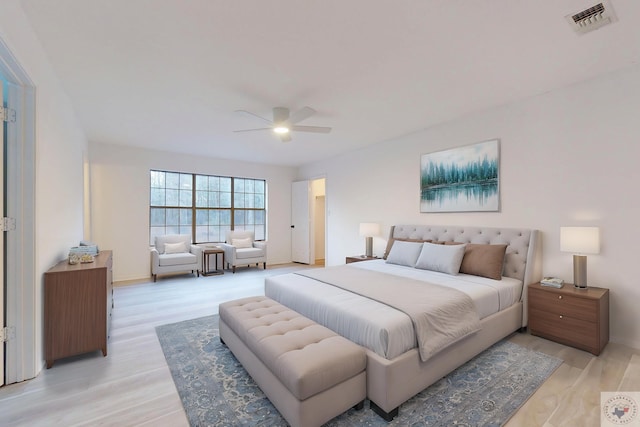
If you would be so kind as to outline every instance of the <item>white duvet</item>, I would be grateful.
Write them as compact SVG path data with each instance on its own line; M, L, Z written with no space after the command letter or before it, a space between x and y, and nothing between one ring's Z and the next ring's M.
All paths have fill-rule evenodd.
M417 346L416 336L411 319L406 314L386 305L336 287L306 277L291 273L267 278L265 282L265 295L302 314L388 359L392 359ZM383 259L349 264L350 267L378 271L450 287L460 290L470 296L474 303L480 319L509 307L519 300L522 290L522 283L515 279L504 277L501 281L463 274L456 276L392 264L387 264Z

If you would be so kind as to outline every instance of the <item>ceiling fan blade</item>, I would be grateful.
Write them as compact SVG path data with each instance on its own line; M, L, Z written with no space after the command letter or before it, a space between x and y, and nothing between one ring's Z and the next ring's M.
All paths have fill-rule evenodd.
M317 112L313 109L310 107L306 106L301 109L293 113L289 118L289 122L293 124L300 122L313 115Z
M290 133L285 133L287 134L281 134L279 135L281 140L283 143L287 143L291 141L292 139Z
M268 128L256 128L252 129L234 130L233 132L239 133L244 132L249 132L258 131L269 130L273 129L270 127L266 127Z
M291 127L292 132L293 131L307 132L320 133L330 133L332 129L331 127L311 126L304 126L296 125Z
M244 110L237 110L234 112L260 119L268 123L274 123L270 120L265 118L251 112Z

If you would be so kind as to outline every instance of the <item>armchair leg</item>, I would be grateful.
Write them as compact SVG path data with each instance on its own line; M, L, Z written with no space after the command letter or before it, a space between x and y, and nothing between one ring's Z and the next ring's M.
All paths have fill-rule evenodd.
M153 274L153 282L156 282L157 280L157 274Z
M235 274L236 266L232 266L232 273Z
M266 267L266 262L265 263L264 261L263 266L266 271L267 265Z

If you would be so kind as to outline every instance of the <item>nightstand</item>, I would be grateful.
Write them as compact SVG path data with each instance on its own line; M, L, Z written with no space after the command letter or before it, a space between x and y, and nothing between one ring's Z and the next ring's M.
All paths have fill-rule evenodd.
M543 286L539 283L528 285L528 324L531 334L545 338L564 344L588 351L598 356L609 340L609 290L605 288L589 287L585 289L577 289L571 284L565 284L561 289Z
M357 256L350 256L346 257L346 264L350 263L364 261L379 259L378 257L374 256L370 257L363 255L359 255Z

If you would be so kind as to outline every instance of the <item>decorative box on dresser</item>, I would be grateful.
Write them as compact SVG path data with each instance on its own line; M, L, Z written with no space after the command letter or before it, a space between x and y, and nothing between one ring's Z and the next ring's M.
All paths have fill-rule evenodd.
M566 284L561 288L547 287L537 283L528 286L528 324L531 334L588 351L598 356L609 340L609 290L605 288L591 287L584 289L575 288L572 284Z
M113 301L112 276L112 251L108 250L99 252L92 263L69 264L67 260L60 262L44 274L44 307L45 351L46 367L50 368L55 360L101 349L103 356L107 356L107 345Z

